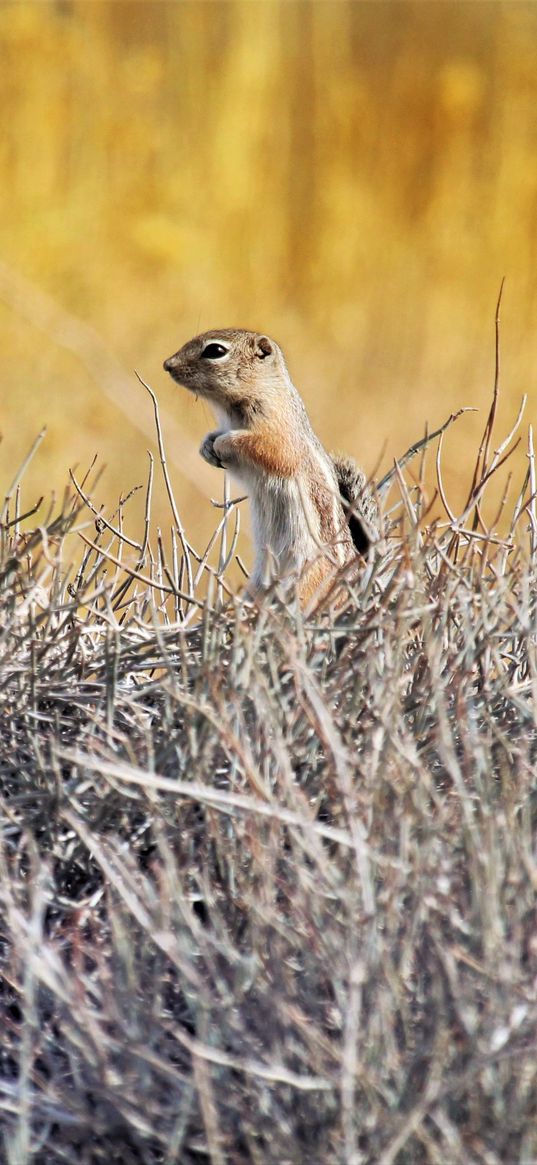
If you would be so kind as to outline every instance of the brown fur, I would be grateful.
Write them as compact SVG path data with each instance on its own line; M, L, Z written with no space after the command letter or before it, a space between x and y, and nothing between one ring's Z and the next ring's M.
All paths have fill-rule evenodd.
M297 472L299 461L297 454L290 442L278 440L271 428L261 426L254 431L241 431L220 435L215 442L215 450L225 466L232 468L234 462L240 463L247 461L253 465L262 466L267 474L283 478L290 478Z

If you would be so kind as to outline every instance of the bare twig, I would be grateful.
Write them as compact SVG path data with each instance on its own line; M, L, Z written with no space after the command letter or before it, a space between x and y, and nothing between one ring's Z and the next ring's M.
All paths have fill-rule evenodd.
M413 444L401 458L398 458L392 469L386 473L377 486L377 492L380 494L384 493L391 484L397 472L396 465L401 470L413 459L416 454L423 450L433 441L444 433L463 413L476 411L476 409L468 407L464 407L459 409L456 413L450 415L442 426L422 438Z
M142 378L136 371L137 378L149 394L153 403L155 422L161 466L178 536L181 544L187 573L188 588L190 593L193 593L193 583L190 559L190 548L187 542L175 498L168 470L158 403L156 395L148 384Z
M4 502L0 515L0 523L4 522L8 511L10 501L14 493L17 489L29 465L42 442L47 431L45 426L38 434L18 470L5 495Z

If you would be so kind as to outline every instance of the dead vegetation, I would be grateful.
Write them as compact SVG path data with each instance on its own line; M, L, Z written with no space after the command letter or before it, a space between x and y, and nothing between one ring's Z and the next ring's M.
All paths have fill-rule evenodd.
M235 553L236 506L226 507L208 554L196 556L181 524L168 477L173 534L168 542L151 528L152 464L148 475L145 527L136 537L128 529L128 504L109 516L96 507L97 488L78 477L59 506L23 519L17 484L8 491L2 517L1 598L1 1061L2 1160L11 1165L180 1163L186 1165L508 1165L537 1158L536 684L535 473L531 429L520 487L512 479L496 512L487 498L522 432L522 417L506 442L494 441L497 386L463 514L454 515L442 483L442 434L437 439L437 488L445 516L431 522L426 441L409 468L396 467L387 504L385 552L367 565L343 612L306 618L276 598L253 619L226 593L225 572ZM83 537L86 548L75 572L68 567L74 540Z

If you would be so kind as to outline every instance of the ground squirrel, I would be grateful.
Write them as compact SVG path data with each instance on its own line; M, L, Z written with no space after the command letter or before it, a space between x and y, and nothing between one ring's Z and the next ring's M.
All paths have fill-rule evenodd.
M249 591L253 595L276 578L299 577L299 596L304 607L327 590L336 570L356 560L357 551L363 555L378 535L377 501L362 472L351 459L328 454L314 433L302 399L292 383L280 347L265 335L239 329L210 330L191 340L164 363L164 367L178 383L210 403L219 427L206 436L200 448L201 456L212 465L229 470L247 492L251 504L255 550L255 560Z

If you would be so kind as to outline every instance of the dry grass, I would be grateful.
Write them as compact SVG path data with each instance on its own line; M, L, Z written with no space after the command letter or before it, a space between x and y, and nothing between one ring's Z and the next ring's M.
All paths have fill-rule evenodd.
M412 480L399 468L390 485L385 554L368 563L342 614L304 619L277 599L252 618L237 599L225 604L225 566L234 549L232 530L221 531L208 555L194 555L169 495L174 536L168 551L152 527L148 476L147 523L136 538L126 534L125 505L113 516L92 514L83 498L97 491L81 481L55 512L21 521L13 487L3 512L1 576L2 961L0 1094L4 1159L8 1165L198 1163L245 1165L512 1165L537 1159L535 717L536 702L535 475L530 433L528 473L497 516L487 518L487 492L516 440L495 442L496 393L464 513L427 526L427 446ZM76 574L65 566L76 530L88 541ZM443 497L441 447L436 466Z

